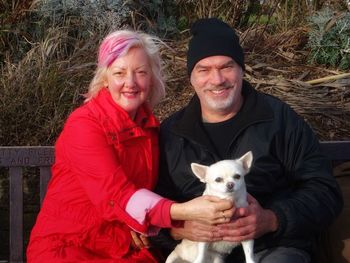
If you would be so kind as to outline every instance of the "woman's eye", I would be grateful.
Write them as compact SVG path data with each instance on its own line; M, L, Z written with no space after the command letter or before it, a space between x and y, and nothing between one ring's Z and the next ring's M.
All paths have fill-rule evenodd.
M120 76L124 73L118 71L116 72L115 72L112 74L116 76Z

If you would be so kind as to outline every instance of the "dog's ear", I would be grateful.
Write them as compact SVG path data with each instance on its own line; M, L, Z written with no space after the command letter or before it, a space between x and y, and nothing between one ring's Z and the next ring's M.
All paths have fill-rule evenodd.
M208 166L203 165L195 163L191 163L191 168L194 174L199 178L201 182L206 183L205 179L206 175L206 172L208 168Z
M253 158L253 155L251 151L248 152L238 159L238 160L242 162L243 166L244 169L248 172L251 166Z

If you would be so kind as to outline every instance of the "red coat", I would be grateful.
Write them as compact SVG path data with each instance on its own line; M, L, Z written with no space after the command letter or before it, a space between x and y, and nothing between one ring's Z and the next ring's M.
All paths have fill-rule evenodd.
M96 262L157 262L148 250L144 249L137 251L131 248L131 229L141 233L149 233L155 230L154 226L163 227L171 227L170 212L171 201L159 197L147 190L153 189L157 178L159 157L158 144L159 123L146 105L139 109L135 121L131 120L126 112L115 103L107 89L103 89L96 98L85 104L73 112L68 119L55 145L55 163L52 169L53 176L49 184L46 196L31 235L27 253L28 262L74 262L88 260Z

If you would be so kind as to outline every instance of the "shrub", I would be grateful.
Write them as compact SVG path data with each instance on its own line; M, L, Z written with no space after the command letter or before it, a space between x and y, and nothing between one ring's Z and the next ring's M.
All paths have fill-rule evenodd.
M19 62L14 63L7 57L1 67L0 90L0 110L2 117L0 121L0 145L43 145L52 144L56 138L68 113L80 102L80 94L84 92L93 73L95 52L91 52L95 47L95 42L87 42L82 46L71 46L71 40L66 32L61 28L51 28L47 33L46 38L34 45ZM70 56L65 52L70 49Z
M308 45L311 50L309 57L309 61L312 63L322 64L339 68L345 70L350 68L350 13L348 12L336 14L328 8L315 13L309 20L311 29L310 29Z
M0 31L1 48L0 77L0 139L0 145L52 145L56 139L68 114L83 101L81 94L85 93L95 69L97 45L107 33L113 30L128 27L141 28L146 31L158 31L157 26L149 27L157 24L152 18L142 17L147 23L141 23L141 15L135 21L135 13L140 12L148 15L144 10L149 10L155 18L160 19L159 15L162 11L157 12L157 8L162 6L161 1L154 0L145 2L146 6L138 5L136 10L133 6L139 1L105 0L39 0L30 5L31 9L24 12L20 19L6 19L9 28L14 28L12 32L6 31ZM9 6L8 18L11 18L11 6ZM17 33L25 31L25 35ZM17 13L23 13L19 9ZM148 25L150 30L146 30Z
M1 74L0 81L0 111L2 118L0 118L0 145L52 145L56 139L68 114L83 100L81 94L85 93L95 68L97 45L109 31L123 26L129 15L128 7L122 5L122 1L73 1L45 0L43 1L36 1L36 5L20 19L11 24L16 28L25 28L26 34L25 38L15 30L6 35L1 39L9 41L1 49L3 59L0 65Z
M132 11L132 15L134 23L137 27L139 29L149 33L155 34L163 38L172 38L176 36L179 32L179 28L180 26L177 18L178 16L178 9L176 5L176 1L172 0L133 0L129 1Z
M192 23L199 18L217 17L236 27L240 24L241 21L250 16L249 11L251 11L251 7L255 6L257 1L253 0L239 0L235 1L229 0L204 0L200 1L190 0L177 0L179 8L180 16L179 22L180 20L183 24L184 19L187 23L186 28Z
M43 22L52 26L65 26L70 28L75 37L82 37L84 38L89 37L93 34L99 34L101 38L111 31L123 27L131 21L130 16L131 10L128 1L116 0L40 0L37 6L37 13L39 14L41 22Z

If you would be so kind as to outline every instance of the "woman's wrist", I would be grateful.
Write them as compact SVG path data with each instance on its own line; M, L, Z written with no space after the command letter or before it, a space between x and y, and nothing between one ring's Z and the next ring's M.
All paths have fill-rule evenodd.
M185 220L186 210L184 205L180 203L173 203L170 208L170 216L172 220Z

